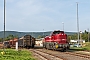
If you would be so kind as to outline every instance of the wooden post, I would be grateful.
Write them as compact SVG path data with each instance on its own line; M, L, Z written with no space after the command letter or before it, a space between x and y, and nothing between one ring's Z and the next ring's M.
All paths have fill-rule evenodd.
M18 42L16 42L16 49L18 52Z

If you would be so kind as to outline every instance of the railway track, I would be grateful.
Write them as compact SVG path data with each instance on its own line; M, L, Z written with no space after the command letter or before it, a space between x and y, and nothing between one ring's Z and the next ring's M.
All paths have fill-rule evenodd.
M86 58L90 59L90 55L86 54L76 53L68 52L64 52L67 54L73 55Z
M28 49L33 52L34 52L34 56L36 56L40 59L37 60L90 60L90 55L86 54L82 54L77 52L72 51L64 52L56 51L43 49L41 48L37 49L39 48L36 48L32 49ZM83 50L83 52L84 52L84 51Z
M48 53L43 51L34 49L30 49L31 52L32 50L35 54L35 55L39 56L40 59L38 60L42 59L40 60L67 60L65 59L60 57L53 54Z
M83 55L79 53L67 52L54 51L50 50L42 49L36 49L39 50L41 52L48 53L46 54L57 56L55 57L59 57L64 60L90 60L90 55L85 55L87 54ZM51 58L51 57L50 56L50 58ZM49 60L50 60L50 59L49 58ZM54 60L55 60L55 59L54 58ZM59 60L60 60L60 59L59 58Z

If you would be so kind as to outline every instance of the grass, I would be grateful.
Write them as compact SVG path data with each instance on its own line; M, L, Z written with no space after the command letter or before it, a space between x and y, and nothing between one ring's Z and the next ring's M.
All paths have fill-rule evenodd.
M86 50L90 51L90 42L86 42L85 44L87 44L83 47L81 47L85 50Z
M69 49L77 51L83 51L86 50L81 47L72 47Z
M31 51L23 50L17 51L13 49L5 49L5 54L2 55L0 52L0 60L36 60L31 56L33 55L29 52ZM0 50L1 53L3 50Z
M73 47L69 48L72 50L81 51L90 51L90 42L87 42L83 44L86 46L80 47Z

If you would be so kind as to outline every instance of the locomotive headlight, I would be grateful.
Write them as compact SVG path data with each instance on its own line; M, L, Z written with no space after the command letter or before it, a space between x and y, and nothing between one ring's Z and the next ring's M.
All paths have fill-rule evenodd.
M56 45L56 48L58 48L58 45Z
M61 47L61 43L59 46Z
M50 36L49 38L51 38Z

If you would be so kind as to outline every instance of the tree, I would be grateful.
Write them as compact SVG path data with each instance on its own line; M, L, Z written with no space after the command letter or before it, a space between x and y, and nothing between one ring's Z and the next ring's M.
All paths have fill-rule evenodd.
M84 33L87 34L89 33L85 30Z
M81 35L83 41L84 39L87 43L88 39L88 32L85 30ZM77 36L79 35L75 34L73 35L69 35L71 41L72 40L77 40Z
M0 42L3 42L3 38L0 38Z
M40 35L36 38L40 39L38 38L42 38L44 37Z
M18 38L18 35L13 36L15 35L10 35L6 37L5 40L6 41L10 40L11 39Z

